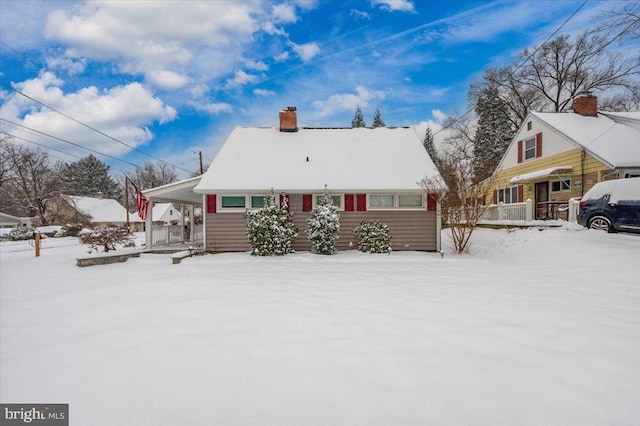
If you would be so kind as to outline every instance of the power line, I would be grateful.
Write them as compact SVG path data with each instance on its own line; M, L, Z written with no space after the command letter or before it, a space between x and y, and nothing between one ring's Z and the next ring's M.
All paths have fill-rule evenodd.
M0 121L6 122L15 126L17 126L53 139L66 143L70 144L75 146L95 153L132 166L136 168L140 166L137 165L110 155L102 153L98 151L67 140L62 138L57 137L41 131L14 122L0 117Z
M514 69L509 71L509 76L513 78L513 73L514 73L523 66L547 43L584 7L588 0L584 0L582 4L567 18L565 20L548 38L529 55ZM457 118L453 120L448 124L433 134L432 136L434 136L458 123L461 119L474 110L474 107L470 107L467 111Z
M103 132L64 113L22 92L7 84L0 82L1 85L19 94L24 97L45 107L56 113L85 127L107 138L125 146L133 150L160 162L176 168L189 173L192 173L192 171L182 168L145 152Z

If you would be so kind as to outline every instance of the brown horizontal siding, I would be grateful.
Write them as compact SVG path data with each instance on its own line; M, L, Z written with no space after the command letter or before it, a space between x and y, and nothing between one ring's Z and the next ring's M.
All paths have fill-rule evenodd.
M386 211L340 212L340 237L338 241L338 250L348 250L350 241L356 243L352 231L363 220L377 220L387 224L390 231L393 250L437 251L436 234L436 213L424 210L412 210L410 211ZM246 232L246 219L244 213L218 213L206 215L206 230L207 249L218 252L233 251L249 251L250 247L247 241ZM302 194L290 195L289 206L294 215L294 223L298 228L298 236L294 243L293 248L297 251L309 251L310 247L306 234L306 221L309 216L309 212L302 212Z

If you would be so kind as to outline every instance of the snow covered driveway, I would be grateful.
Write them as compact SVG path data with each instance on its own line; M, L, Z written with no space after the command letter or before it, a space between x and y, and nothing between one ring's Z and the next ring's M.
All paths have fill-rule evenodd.
M282 257L258 258L242 253L193 257L173 266L167 255L145 255L121 264L77 268L74 259L85 252L73 239L60 242L37 258L9 243L0 243L1 281L0 387L2 402L70 403L70 425L244 424L340 424L633 425L640 419L640 236L569 229L549 230L477 230L471 255L395 252L391 256L344 252L331 257L302 253Z

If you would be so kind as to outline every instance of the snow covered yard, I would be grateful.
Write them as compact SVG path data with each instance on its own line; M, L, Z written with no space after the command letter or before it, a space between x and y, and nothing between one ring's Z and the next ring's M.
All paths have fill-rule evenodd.
M193 257L173 266L167 255L144 255L121 264L76 268L75 257L87 253L73 239L45 240L40 259L23 243L0 243L1 279L1 398L3 403L69 403L71 425L246 424L405 424L568 425L637 424L640 414L640 236L571 229L546 230L477 230L471 255L395 252L391 256L344 252L329 257L304 253L260 259L243 253Z

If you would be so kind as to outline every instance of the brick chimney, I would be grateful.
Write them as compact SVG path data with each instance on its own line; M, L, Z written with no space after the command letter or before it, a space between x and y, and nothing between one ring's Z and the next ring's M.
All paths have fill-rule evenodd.
M574 112L581 115L586 116L592 116L597 117L597 97L592 95L590 92L582 92L574 99L572 107Z
M288 107L279 112L280 128L280 132L298 132L297 121L297 116L296 107Z

